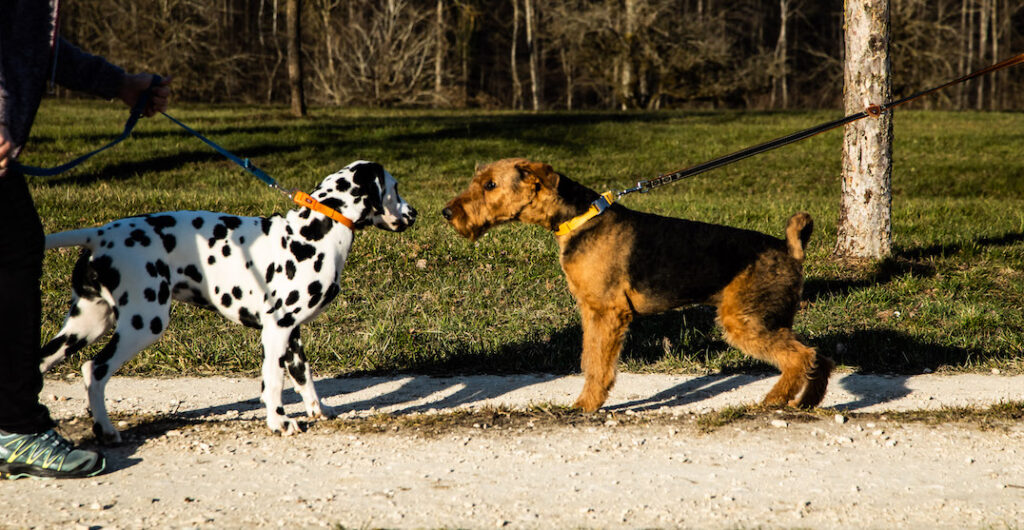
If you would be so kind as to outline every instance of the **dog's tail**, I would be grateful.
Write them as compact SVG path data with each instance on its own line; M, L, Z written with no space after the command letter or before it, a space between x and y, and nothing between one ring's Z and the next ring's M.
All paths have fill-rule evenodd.
M79 229L50 234L46 235L45 242L45 249L50 249L77 246L85 247L94 250L98 240L97 228L84 228Z
M786 238L789 252L792 257L799 262L803 262L805 255L805 249L813 230L813 221L810 215L804 212L798 212L789 219L786 229Z

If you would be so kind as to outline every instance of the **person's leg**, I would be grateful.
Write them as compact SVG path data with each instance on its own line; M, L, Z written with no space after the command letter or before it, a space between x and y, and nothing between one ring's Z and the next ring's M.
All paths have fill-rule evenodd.
M97 452L77 449L53 430L55 425L47 408L40 403L39 394L44 383L40 371L40 331L41 315L40 284L44 246L43 229L23 176L10 170L0 181L0 289L3 299L0 303L0 478L18 478L27 476L63 478L93 476L105 470L105 458Z
M44 235L40 220L23 176L16 172L10 171L0 179L0 290L4 299L0 306L0 375L0 430L13 433L36 433L50 429L54 425L46 408L38 401L44 380L39 370L40 356L40 283L43 255Z

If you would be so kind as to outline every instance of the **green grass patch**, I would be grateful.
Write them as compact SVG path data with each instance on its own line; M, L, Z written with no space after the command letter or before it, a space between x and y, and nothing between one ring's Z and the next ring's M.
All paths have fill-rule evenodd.
M563 173L597 189L618 188L834 118L837 112L760 112L548 113L315 109L307 119L290 119L281 107L179 106L171 113L290 186L309 190L324 176L359 158L381 162L400 182L403 195L422 213L415 227L401 235L370 229L359 234L341 279L342 295L319 319L303 328L307 354L320 375L409 371L428 373L577 371L582 333L575 307L559 268L553 236L534 226L502 226L474 245L458 237L437 213L467 183L476 164L514 155L546 160ZM809 211L817 222L806 266L805 309L796 316L798 334L846 367L864 371L913 373L922 370L1022 370L1024 363L1024 160L1017 153L1024 136L1024 115L1018 113L914 112L896 114L894 181L894 257L882 263L855 267L832 261L840 187L841 133L825 134L644 195L631 195L623 204L634 209L748 228L779 236L793 211ZM132 139L63 176L30 180L47 232L101 224L116 218L157 211L201 209L264 216L288 209L282 198L165 119L143 120ZM125 366L134 374L257 373L261 357L258 333L186 305L177 305L166 337ZM697 372L768 369L725 345L708 308L694 307L636 321L623 353L622 368L635 371ZM23 163L51 166L98 146L120 132L126 112L112 103L47 101L39 116ZM48 252L43 276L44 340L57 331L66 312L74 249ZM96 352L96 345L59 368L71 371Z

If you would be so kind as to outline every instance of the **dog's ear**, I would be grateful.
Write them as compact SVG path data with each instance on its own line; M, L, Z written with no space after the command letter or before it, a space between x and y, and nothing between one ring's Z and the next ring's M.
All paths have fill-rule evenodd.
M553 190L557 190L560 175L554 171L551 165L545 163L524 161L517 163L515 167L523 175L524 179L529 179L532 177L544 187Z

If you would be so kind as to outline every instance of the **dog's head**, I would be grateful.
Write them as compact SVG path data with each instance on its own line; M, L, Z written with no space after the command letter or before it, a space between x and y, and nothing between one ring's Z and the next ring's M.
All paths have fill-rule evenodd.
M477 169L467 189L447 203L441 213L459 234L473 241L480 237L491 227L514 221L521 221L544 225L547 217L545 213L550 209L543 204L546 199L555 195L560 177L548 164L517 158L510 158L497 161Z
M357 229L372 225L385 230L401 232L414 224L417 214L416 210L399 195L397 181L380 164L358 160L324 179L310 194L314 198L322 204L336 210L352 220Z

